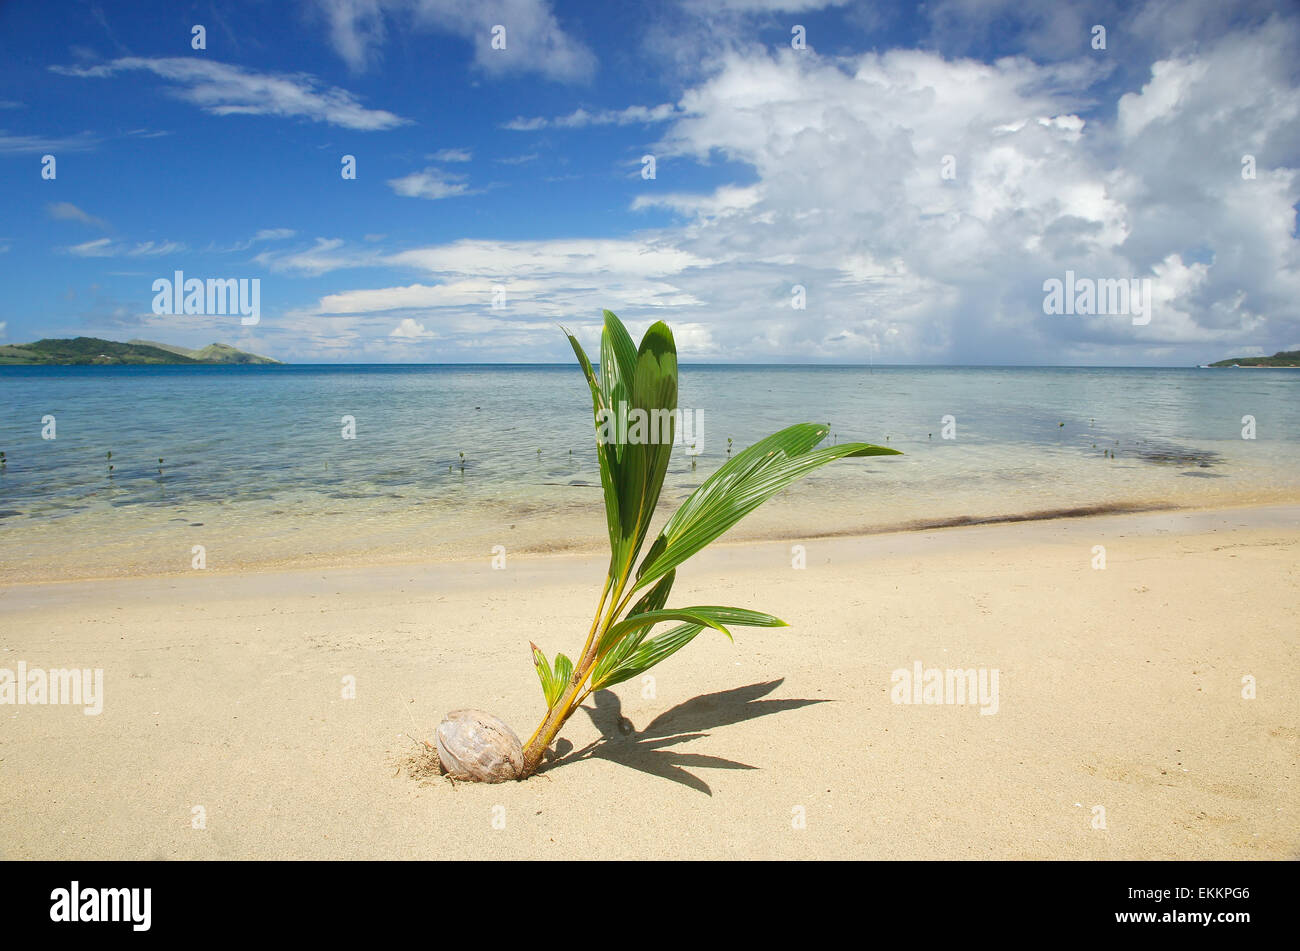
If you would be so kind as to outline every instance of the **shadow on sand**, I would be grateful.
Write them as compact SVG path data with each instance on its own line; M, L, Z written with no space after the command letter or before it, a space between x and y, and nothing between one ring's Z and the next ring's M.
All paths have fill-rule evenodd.
M709 785L685 768L754 769L758 767L714 756L680 751L677 746L708 735L708 730L763 716L828 701L817 699L761 700L783 683L784 678L697 697L679 704L657 717L642 731L636 732L631 722L622 715L620 699L611 690L600 690L593 695L594 704L582 707L601 734L601 738L575 752L571 743L562 739L556 745L556 756L543 770L589 758L603 759L679 783L711 796Z

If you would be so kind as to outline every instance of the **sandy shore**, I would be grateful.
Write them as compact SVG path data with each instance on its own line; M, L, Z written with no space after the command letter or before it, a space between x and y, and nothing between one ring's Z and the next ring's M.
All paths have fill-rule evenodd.
M478 706L499 714L526 736L543 712L526 642L573 653L581 643L604 571L603 558L570 554L509 556L505 571L481 562L145 578L0 586L0 668L103 668L103 712L92 717L71 706L0 706L0 857L101 859L598 857L929 858L1300 858L1300 656L1295 625L1300 505L1201 512L1151 513L806 541L806 569L791 569L791 542L731 544L706 553L682 570L673 603L729 603L771 611L792 623L789 629L736 631L736 643L704 635L656 670L653 696L637 680L619 686L564 731L577 750L528 783L480 786L411 779L400 764L450 707ZM922 667L997 671L997 713L982 716L978 705L891 703L891 675ZM1242 698L1244 676L1256 678L1256 698ZM1096 545L1105 546L1106 569L1092 568ZM356 699L342 698L346 677L355 677Z

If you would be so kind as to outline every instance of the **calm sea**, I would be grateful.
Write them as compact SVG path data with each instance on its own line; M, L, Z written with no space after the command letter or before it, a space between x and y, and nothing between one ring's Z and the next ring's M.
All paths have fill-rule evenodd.
M0 573L5 577L54 577L184 569L196 544L225 566L383 552L442 557L477 551L499 536L527 548L580 548L600 542L603 526L587 386L575 366L384 366L249 367L0 367L0 446L7 460L0 477ZM1267 501L1300 496L1300 372L1280 370L738 366L683 366L679 405L692 412L698 456L675 450L664 499L670 507L726 460L729 437L734 451L793 421L829 422L835 441L860 440L891 445L906 456L838 462L796 486L746 527L753 534L856 531L1067 508ZM343 438L347 416L354 420L355 438Z

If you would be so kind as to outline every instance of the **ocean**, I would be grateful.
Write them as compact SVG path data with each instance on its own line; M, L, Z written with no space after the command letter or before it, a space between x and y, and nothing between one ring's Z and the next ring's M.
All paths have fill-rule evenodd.
M603 519L589 397L579 369L570 365L0 367L4 412L0 417L0 578L59 578L188 570L199 545L215 567L393 558L486 557L494 544L525 551L583 550L603 544ZM955 521L1034 516L1053 511L1231 504L1295 499L1300 492L1300 373L1285 370L1074 368L727 366L683 365L679 405L690 414L697 456L676 448L664 492L665 514L733 452L794 421L828 422L832 441L861 440L899 448L904 456L839 461L795 485L737 529L737 537L801 536L932 526Z

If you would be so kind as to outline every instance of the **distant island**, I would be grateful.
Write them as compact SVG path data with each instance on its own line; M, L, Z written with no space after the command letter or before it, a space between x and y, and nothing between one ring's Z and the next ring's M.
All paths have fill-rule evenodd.
M1291 351L1280 351L1269 357L1249 357L1231 358L1206 365L1210 367L1271 367L1300 368L1300 349Z
M279 364L276 360L243 351L222 343L214 343L197 350L150 341L135 339L125 343L90 337L79 337L68 339L43 339L29 344L0 345L0 365L104 365Z

